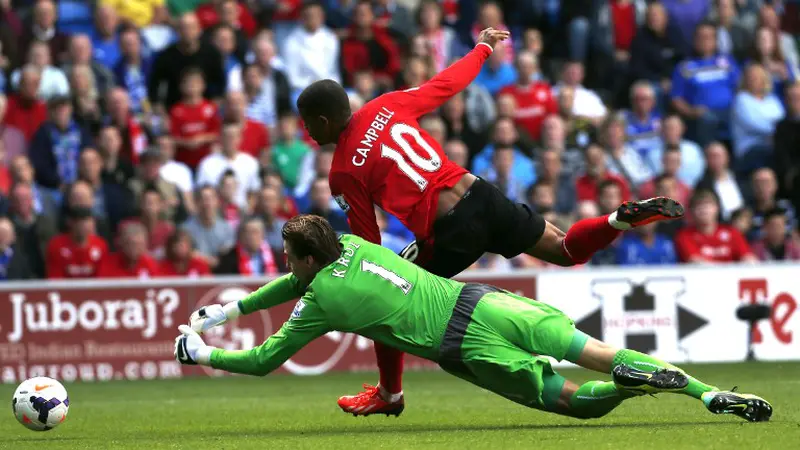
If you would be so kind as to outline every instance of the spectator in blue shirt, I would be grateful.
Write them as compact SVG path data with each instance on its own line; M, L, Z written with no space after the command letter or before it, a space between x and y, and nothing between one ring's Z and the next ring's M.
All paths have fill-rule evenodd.
M651 84L646 81L638 81L632 86L630 91L631 109L623 112L626 125L625 132L628 144L641 155L644 160L649 162L649 154L653 152L661 145L661 117L656 108L657 101L655 92Z
M97 7L95 18L95 28L92 37L92 45L94 49L94 59L108 69L113 69L119 61L121 55L119 39L117 33L119 25L119 19L116 11L113 7L106 5L101 5Z
M695 56L684 61L677 66L673 74L671 98L673 106L688 122L694 139L699 145L704 146L716 139L724 140L730 137L729 124L729 112L736 92L739 75L739 70L734 60L728 56L717 55L716 29L711 23L704 23L699 25L695 34Z
M745 71L741 90L736 97L731 117L732 125L733 148L736 172L741 177L746 177L755 169L769 165L774 158L773 136L777 123L784 117L785 113L782 103L778 97L771 93L772 83L764 67L756 63L748 66Z
M50 101L48 107L50 115L50 120L42 124L34 136L28 152L35 171L37 183L43 187L56 190L75 181L78 177L78 159L80 151L84 148L91 145L90 137L87 131L80 127L73 118L73 108L68 97L56 97Z
M681 118L677 115L669 115L662 122L662 138L660 143L650 155L648 161L655 165L655 171L660 174L663 170L663 155L668 148L679 148L681 155L681 165L677 176L680 181L688 186L695 186L700 180L704 174L706 169L706 163L703 151L695 142L685 139L684 140L685 126Z
M500 118L495 124L493 135L493 143L488 145L477 155L473 158L472 165L472 172L478 174L486 174L490 171L493 159L493 154L496 148L503 147L510 147L514 149L513 165L512 172L514 177L522 186L523 191L535 182L536 178L536 173L534 163L515 146L518 136L513 120L509 118Z
M133 28L127 28L120 32L120 43L121 57L119 62L114 68L114 73L117 85L128 91L131 109L136 116L149 112L149 101L147 95L147 82L152 66L152 59L143 55L141 38L137 30Z
M497 47L482 68L474 82L488 90L491 95L495 96L504 87L514 84L517 79L517 73L512 63L506 61L505 51L505 47L501 45Z
M626 233L620 241L616 249L616 263L619 265L654 265L673 264L677 263L677 257L674 244L669 238L656 232L656 224L652 223L647 225L635 228L632 233Z
M497 146L494 150L492 161L492 167L482 174L485 179L496 186L510 199L516 202L524 201L523 195L527 189L513 171L515 152L514 148L509 146Z

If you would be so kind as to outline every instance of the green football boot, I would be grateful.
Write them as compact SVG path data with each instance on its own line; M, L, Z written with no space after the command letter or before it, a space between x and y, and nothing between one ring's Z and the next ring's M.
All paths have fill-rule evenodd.
M704 393L702 399L708 410L716 414L734 414L748 421L755 422L768 421L772 414L772 408L771 404L762 398L751 394L735 393L736 386L730 391L715 391Z
M645 394L654 394L666 392L680 392L688 385L689 381L685 373L679 370L672 368L665 368L654 371L647 371L639 370L624 364L615 366L612 372L613 379L616 385L621 388L634 393Z

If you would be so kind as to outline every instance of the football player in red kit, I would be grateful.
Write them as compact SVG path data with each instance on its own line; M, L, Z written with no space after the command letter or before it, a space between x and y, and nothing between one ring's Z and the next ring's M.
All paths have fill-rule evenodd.
M523 253L563 266L586 263L594 252L607 246L624 230L647 223L683 216L683 207L673 200L662 198L625 203L611 215L579 221L566 234L524 205L512 202L498 189L448 160L439 144L418 126L418 118L433 111L472 82L497 44L509 38L510 33L490 28L480 33L478 44L470 53L420 87L388 93L368 103L355 114L351 113L347 94L342 86L330 79L314 82L300 94L297 105L309 134L320 145L337 144L329 178L332 194L347 215L353 233L375 243L381 242L374 205L395 216L415 234L416 240L400 253L435 275L452 278L488 252L511 258ZM366 390L358 395L341 397L338 404L344 411L356 415L399 414L404 408L401 384L403 353L375 342L380 378L378 386L365 385Z

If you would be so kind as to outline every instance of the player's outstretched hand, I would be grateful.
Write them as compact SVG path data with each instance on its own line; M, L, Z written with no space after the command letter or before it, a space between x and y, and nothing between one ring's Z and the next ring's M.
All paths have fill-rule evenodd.
M190 326L195 332L201 334L214 327L223 324L228 320L222 305L218 304L213 304L201 308L191 314L190 319Z
M476 42L481 43L485 43L494 49L497 43L504 41L510 38L510 32L496 29L490 27L481 31Z
M198 354L200 350L207 347L199 334L186 325L180 325L178 330L182 333L175 339L174 358L180 363L186 365L198 365Z
M237 302L231 302L224 305L215 304L203 307L193 313L190 317L190 326L197 333L201 334L212 328L239 317L241 313Z

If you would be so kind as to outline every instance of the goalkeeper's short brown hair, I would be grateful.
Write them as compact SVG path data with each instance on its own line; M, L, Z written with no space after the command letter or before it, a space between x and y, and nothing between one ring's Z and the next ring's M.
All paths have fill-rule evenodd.
M296 216L289 220L282 228L282 238L289 243L295 257L301 258L312 256L319 265L325 266L337 260L341 256L342 247L335 232L329 222L323 217L305 214Z

